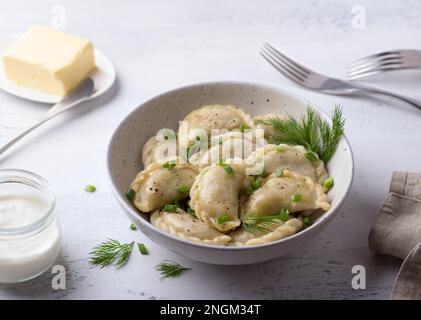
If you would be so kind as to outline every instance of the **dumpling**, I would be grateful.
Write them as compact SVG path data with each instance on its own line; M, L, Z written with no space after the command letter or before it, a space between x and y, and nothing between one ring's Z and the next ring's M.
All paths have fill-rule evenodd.
M319 160L311 161L306 157L307 150L301 146L293 146L285 144L276 145L272 144L268 144L263 147L258 149L252 153L246 161L249 168L255 167L257 171L263 170L266 175L275 173L281 169L286 169L311 178L316 182L322 183L328 176L328 175L325 169L323 161ZM249 171L248 174L252 174Z
M180 196L179 192L177 188L181 187L190 189L199 171L197 167L190 164L176 164L175 162L162 164L158 163L152 163L144 170L140 172L130 186L136 193L133 204L137 208L143 212L150 212L161 208L165 205L171 203L173 199Z
M200 220L194 218L191 214L187 213L181 209L177 209L175 213L171 213L160 210L154 212L150 218L152 224L158 228L168 233L181 238L196 242L200 242L208 244L219 245L226 245L231 239L231 237L220 232L212 228Z
M190 157L189 162L196 165L205 166L229 159L236 158L244 159L250 156L250 155L256 148L256 146L263 146L266 142L265 138L256 136L255 132L251 130L247 130L246 132L236 131L232 131L212 137L210 143L210 148L200 152L195 153L194 155Z
M260 216L268 214L275 214L279 213L281 209L288 209L290 213L306 210L322 209L326 211L331 208L323 188L320 184L316 183L310 178L287 170L283 170L282 176L277 176L276 174L272 174L263 180L261 187L254 191L248 199L244 203L241 214L243 218L250 213L256 214Z
M188 114L180 126L179 133L180 144L184 147L190 146L191 142L199 138L202 140L209 140L212 129L228 130L239 129L241 125L245 125L251 128L253 124L251 117L241 109L231 105L208 105L195 110Z
M247 231L243 228L233 231L229 235L232 239L231 245L236 246L247 245L256 245L263 244L279 240L290 236L300 231L303 226L302 221L296 218L292 218L285 222L278 220L275 222L272 228L265 232L257 231L253 233Z
M178 155L178 146L176 138L170 139L164 139L164 137L160 138L159 136L154 136L148 140L143 147L142 152L142 161L145 168L154 162L158 163L162 163L168 161L175 160Z
M190 191L191 200L190 204L192 208L196 213L200 220L220 231L227 231L239 226L241 222L238 216L239 207L238 200L240 191L245 175L245 168L243 164L233 164L227 165L214 164L203 169L196 179Z
M264 137L267 139L271 139L277 135L280 133L274 127L267 124L265 124L265 121L272 119L277 118L281 120L287 120L287 118L285 115L278 113L270 113L268 114L255 116L253 119L255 125L254 128L259 128L264 130Z

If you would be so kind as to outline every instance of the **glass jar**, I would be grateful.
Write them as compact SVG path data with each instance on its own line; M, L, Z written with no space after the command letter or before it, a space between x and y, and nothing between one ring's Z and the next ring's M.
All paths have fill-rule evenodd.
M60 251L60 229L55 210L55 198L51 188L43 178L33 173L23 170L0 170L0 283L15 283L25 281L37 277L52 266Z

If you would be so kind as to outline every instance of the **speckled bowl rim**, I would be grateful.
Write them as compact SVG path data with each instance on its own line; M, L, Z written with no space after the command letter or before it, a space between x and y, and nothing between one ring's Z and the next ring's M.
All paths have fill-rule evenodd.
M290 92L271 85L242 81L213 81L186 85L172 89L146 100L134 109L121 121L112 134L107 150L107 170L112 190L116 196L120 204L136 221L140 221L141 224L152 232L156 232L174 241L192 246L198 248L210 250L249 251L278 245L303 236L311 230L317 227L322 227L321 224L327 224L329 220L335 216L343 205L348 195L351 188L354 176L354 158L351 146L345 134L342 136L350 155L350 161L349 166L350 170L349 179L346 186L346 190L336 204L329 209L329 211L316 220L316 222L307 228L286 238L264 244L252 246L227 246L211 245L203 243L198 243L174 236L161 230L154 226L148 221L139 216L138 210L127 204L124 197L118 191L111 173L111 166L112 148L113 142L121 128L126 124L135 113L146 104L155 102L165 96L180 91L184 91L199 87L210 86L219 86L223 85L232 86L245 86L264 89L268 89L280 92L281 94L290 96L307 104L312 106L316 112L331 121L331 117L312 102L308 100Z

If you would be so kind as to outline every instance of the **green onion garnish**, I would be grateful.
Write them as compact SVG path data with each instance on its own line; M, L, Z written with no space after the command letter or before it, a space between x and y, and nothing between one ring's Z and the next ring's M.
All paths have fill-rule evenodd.
M261 184L259 180L255 179L250 182L250 187L254 190L258 189L259 188Z
M136 225L132 223L130 226L130 229L134 231L138 229L137 228Z
M302 200L302 194L294 194L291 198L293 202L298 202Z
M233 176L234 175L234 171L232 167L228 165L227 164L224 168L224 169L227 173L229 176Z
M190 205L187 209L187 213L189 213L192 217L196 219L198 218L195 211L194 210L190 208Z
M225 213L217 217L217 222L218 224L222 224L228 221L229 219L229 217L227 213Z
M288 209L283 208L280 212L279 217L281 221L286 222L289 218L289 213Z
M334 181L332 177L328 177L323 183L323 186L328 190L332 188L334 184Z
M127 198L129 202L133 203L133 202L135 198L136 193L133 189L129 188L129 189L126 193L126 198Z
M248 197L250 197L254 191L252 187L250 185L245 188L244 189L244 194Z
M168 204L164 206L163 211L171 213L175 213L178 207L177 205L173 204Z
M284 153L286 150L287 149L283 146L278 146L276 149L277 152L280 153Z
M241 124L240 127L240 131L243 132L247 130L251 129L251 127L249 125L245 124Z
M139 250L142 255L148 255L148 252L144 244L142 243L137 243L138 247Z
M277 169L275 173L276 177L282 177L283 175L283 170L281 169Z
M190 188L189 187L185 185L182 185L176 188L177 192L182 193L180 194L188 195L190 191Z
M174 160L170 160L172 161L168 161L163 164L163 168L167 169L168 170L172 170L176 165L176 161Z
M303 217L302 220L303 225L307 227L308 226L310 226L313 222L313 220L309 217Z
M87 192L90 192L91 193L96 191L96 187L92 185L88 184L85 188L84 190Z

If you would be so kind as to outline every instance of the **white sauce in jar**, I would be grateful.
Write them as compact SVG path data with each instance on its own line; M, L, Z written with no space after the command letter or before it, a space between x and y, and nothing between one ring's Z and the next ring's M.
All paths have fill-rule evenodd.
M7 283L19 282L31 279L39 275L51 267L57 257L60 250L60 230L54 214L51 213L54 208L54 199L50 193L50 198L46 197L42 189L38 190L32 186L18 183L0 183L0 282Z

